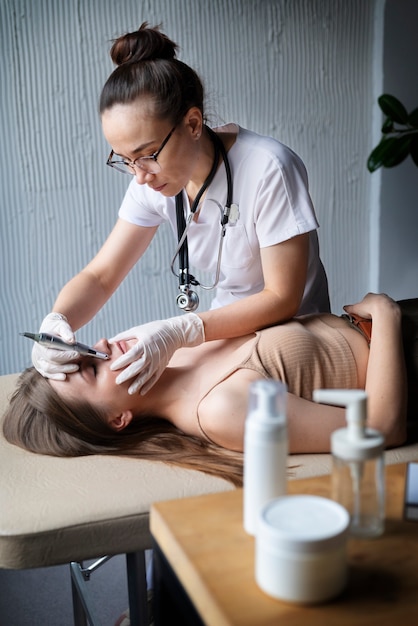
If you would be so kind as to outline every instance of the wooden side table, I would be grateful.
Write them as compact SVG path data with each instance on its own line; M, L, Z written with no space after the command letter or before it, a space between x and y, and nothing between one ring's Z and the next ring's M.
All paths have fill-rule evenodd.
M254 574L254 539L245 532L242 525L242 490L158 503L152 505L150 523L154 542L155 608L156 626L179 622L184 625L229 626L285 626L304 624L325 626L366 625L392 626L398 623L406 625L418 623L418 524L403 519L406 464L386 467L386 524L384 536L368 540L350 539L348 544L349 580L346 590L337 598L325 604L305 607L284 603L265 594L256 584ZM330 475L288 482L288 493L309 493L328 497L330 492Z

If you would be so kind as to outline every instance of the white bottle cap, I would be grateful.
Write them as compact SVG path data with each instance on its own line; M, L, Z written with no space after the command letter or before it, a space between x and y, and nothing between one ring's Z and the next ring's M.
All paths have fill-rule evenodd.
M274 418L286 416L287 390L287 386L280 381L272 380L257 380L251 384L249 393L248 412L248 416L254 416L261 420L268 420Z
M251 424L251 438L252 442L265 440L269 444L287 439L287 420L286 416L287 394L287 387L283 382L272 380L257 380L252 383L250 387L247 419Z

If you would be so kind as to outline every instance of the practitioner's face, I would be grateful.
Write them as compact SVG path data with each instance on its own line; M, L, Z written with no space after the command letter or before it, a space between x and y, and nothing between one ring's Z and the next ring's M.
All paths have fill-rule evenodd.
M113 419L115 415L133 408L132 396L128 395L128 387L132 381L128 381L120 385L116 384L116 378L120 371L111 371L110 365L136 343L136 340L122 341L110 344L107 340L103 339L94 345L97 350L106 353L111 357L107 360L88 357L80 358L80 367L78 371L67 375L64 381L48 380L51 385L64 401L85 400L109 411L109 420Z
M115 158L121 158L129 162L133 162L140 157L148 157L158 151L165 139L173 129L173 123L169 120L161 120L153 116L149 101L143 100L128 104L118 104L104 111L101 118L103 133L115 154ZM202 129L202 122L200 113L197 108L193 108L185 116L181 123L176 126L157 158L161 170L157 173L149 173L136 166L134 175L138 184L145 185L166 197L174 196L185 187L192 177L199 155L199 139ZM122 176L124 175L115 171L115 175Z

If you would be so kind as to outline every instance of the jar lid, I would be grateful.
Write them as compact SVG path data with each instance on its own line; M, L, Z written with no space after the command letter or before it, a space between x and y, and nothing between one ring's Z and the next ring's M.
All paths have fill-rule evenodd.
M326 498L312 495L290 495L278 498L267 504L261 511L257 535L260 540L268 542L272 549L287 550L300 553L306 553L332 549L342 544L345 540L348 530L350 518L346 509L338 503Z

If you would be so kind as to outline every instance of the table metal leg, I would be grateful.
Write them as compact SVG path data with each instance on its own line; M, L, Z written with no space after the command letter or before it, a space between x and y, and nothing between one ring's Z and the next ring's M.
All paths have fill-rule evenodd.
M139 551L126 554L127 577L130 619L131 626L148 626L149 621L147 583L146 574L145 551ZM82 562L70 562L73 604L74 626L100 626L95 610L93 601L87 585L92 573L112 557L106 556L96 561L88 567L84 567Z
M149 624L148 605L148 598L146 574L145 551L138 551L140 552L128 553L126 554L128 590L130 617L130 622L131 626L145 626Z
M154 540L153 557L153 582L154 604L154 620L155 626L170 626L177 623L183 626L204 626L204 622L197 611L174 572L158 544Z
M70 565L73 602L74 624L76 626L87 626L87 620L91 626L99 626L99 622L96 616L91 596L86 586L86 583L89 579L89 575L85 576L86 571L83 567L82 563L76 562L72 562Z

